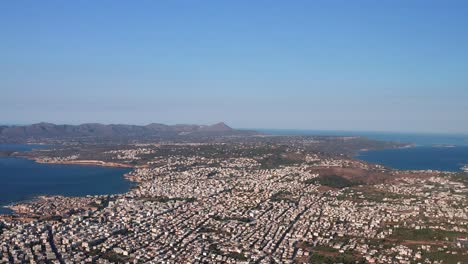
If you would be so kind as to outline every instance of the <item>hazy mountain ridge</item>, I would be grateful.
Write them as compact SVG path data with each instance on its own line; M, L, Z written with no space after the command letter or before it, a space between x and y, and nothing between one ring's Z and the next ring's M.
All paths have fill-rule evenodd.
M107 125L98 123L88 123L77 125L59 125L43 122L35 124L20 126L0 126L0 137L5 141L12 139L16 140L21 139L59 138L97 137L109 138L120 137L153 137L151 136L166 137L188 135L245 135L254 133L254 131L246 131L234 129L222 122L211 125L201 125L185 124L169 125L154 123L141 126L137 125L111 124Z

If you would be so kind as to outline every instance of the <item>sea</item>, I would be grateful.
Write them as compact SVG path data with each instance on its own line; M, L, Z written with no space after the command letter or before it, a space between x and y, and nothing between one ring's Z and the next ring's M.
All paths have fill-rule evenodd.
M126 193L134 184L123 177L131 170L127 168L120 168L80 165L46 164L37 163L34 161L23 158L9 157L0 157L0 214L7 214L12 212L4 206L23 201L31 200L35 197L42 195L53 195L78 196L112 194ZM36 148L46 148L49 146L39 145L0 144L0 151L26 151Z
M304 135L327 136L360 136L375 140L413 144L414 147L368 151L362 151L356 154L355 158L366 161L379 164L396 169L407 170L435 170L455 172L461 172L463 166L468 165L468 135L464 134L406 133L389 132L355 131L314 130L293 130L271 129L258 129L262 132L275 135Z
M40 195L55 195L78 196L126 193L134 184L122 176L131 169L80 165L41 164L27 159L8 157L0 157L0 214L12 213L9 209L2 207L10 204L28 200ZM395 149L389 149L373 151L362 151L356 154L355 158L397 169L406 170L434 170L460 172L462 167L468 164L468 135L458 134L439 134L372 132L340 131L306 130L255 129L255 130L275 135L305 135L328 136L361 136L377 140L414 144L414 147ZM10 150L17 151L26 151L36 148L44 148L49 146L35 145L0 144L0 151Z

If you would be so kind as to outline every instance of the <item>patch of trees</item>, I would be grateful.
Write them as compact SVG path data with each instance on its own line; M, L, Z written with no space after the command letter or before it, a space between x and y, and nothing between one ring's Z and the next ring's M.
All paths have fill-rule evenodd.
M212 171L208 173L207 176L209 178L213 177L219 172L217 171Z
M349 180L341 176L337 175L329 175L327 176L321 176L319 177L306 180L304 183L309 184L319 184L321 185L339 189L343 188L350 187L361 184L361 183L354 181Z
M299 202L295 198L291 192L287 191L280 191L276 193L275 193L270 197L270 201L275 202L281 202L281 201L289 203L293 203L297 204Z
M365 259L361 257L357 257L350 254L343 253L336 256L326 256L321 254L315 253L313 253L310 257L310 263L319 263L332 264L336 263L349 264L353 264L357 263L362 264L366 263Z
M437 229L430 229L426 228L422 229L402 228L398 228L393 231L392 238L404 240L430 241L442 241L446 238L454 238L460 236L461 238L464 234L461 232L449 231Z

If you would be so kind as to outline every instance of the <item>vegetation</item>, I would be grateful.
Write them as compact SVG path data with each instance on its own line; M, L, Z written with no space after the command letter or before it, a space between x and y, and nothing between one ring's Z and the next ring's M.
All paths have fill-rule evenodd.
M453 251L452 249L450 253L446 253L445 251L429 252L423 252L423 258L428 258L428 259L441 261L444 263L468 263L468 255L463 255L461 254L466 253L461 250L458 250L456 255L451 253Z
M361 184L360 183L349 180L341 176L335 175L331 175L327 176L322 176L315 178L309 179L304 182L306 184L318 184L334 188L339 188L339 189L347 187L351 187L357 185Z
M305 158L304 154L287 152L284 148L285 147L280 147L279 149L273 150L274 151L269 153L272 154L268 156L260 161L262 170L263 169L268 169L277 168L282 165L287 166L297 164L304 162Z
M102 258L109 260L112 263L124 263L128 262L129 258L129 257L118 254L114 252L110 251L103 255Z
M357 257L350 254L345 253L334 256L326 256L318 253L314 253L310 256L309 261L310 263L319 264L333 264L338 263L347 264L366 263L365 259L361 257Z
M127 235L131 233L133 233L133 232L126 228L122 228L124 229L115 230L117 231L112 232L112 235L123 235L123 236Z
M209 178L213 177L219 172L215 171L212 171L208 173L207 176Z
M332 247L322 245L318 245L314 247L313 248L314 251L327 252L338 252L338 250Z
M248 259L244 254L236 252L229 252L226 256L233 258L240 261L247 261Z
M464 233L434 229L420 229L402 228L398 228L393 231L392 238L404 240L412 240L425 241L436 240L440 241L441 240L445 240L445 238L454 238L458 236L466 235Z
M214 254L218 255L222 255L223 253L218 247L216 244L210 244L208 248L208 250Z
M386 199L390 199L394 202L398 202L404 199L417 198L417 197L412 195L400 194L389 192L385 192L385 191L373 188L374 187L364 186L367 188L357 188L349 189L345 191L336 198L339 200L343 200L348 199L356 201L363 200L375 202L382 202Z
M295 203L299 202L294 198L291 192L287 191L280 191L274 194L270 197L270 201L275 202L279 202L283 201L289 203Z
M364 197L365 200L377 202L383 202L385 198L386 199L390 199L402 201L404 199L408 199L413 197L414 196L394 193L381 191L382 190L370 190L363 193Z
M452 178L453 180L462 182L466 184L468 184L468 172L461 172L457 173L453 175L452 174Z
M102 210L102 209L107 207L109 204L109 200L110 202L109 198L105 198L107 199L100 200L100 202L98 203L95 201L91 202L89 205L89 206L97 208L98 210Z
M211 252L214 254L228 257L233 258L239 261L247 261L248 259L244 254L236 252L230 252L226 253L219 249L217 245L215 244L210 244L208 248L210 252Z

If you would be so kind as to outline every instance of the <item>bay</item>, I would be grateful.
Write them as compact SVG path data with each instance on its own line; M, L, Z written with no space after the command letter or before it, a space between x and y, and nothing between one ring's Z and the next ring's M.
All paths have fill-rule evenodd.
M415 147L395 149L389 149L374 151L361 151L355 158L369 162L379 164L396 169L407 170L434 170L454 172L461 172L464 165L468 165L468 146L440 147L423 146L419 147Z
M37 196L44 195L53 195L76 196L97 195L126 193L134 184L124 178L124 174L131 171L127 168L120 168L80 165L46 164L41 164L34 161L22 158L10 157L0 157L0 213L8 213L12 211L1 207L6 205L32 199ZM0 145L0 150L19 150L23 151L38 147L29 145Z
M462 167L468 164L468 135L464 134L411 133L397 132L352 131L318 130L299 130L277 129L259 129L263 132L274 135L295 135L318 136L360 136L375 140L396 142L412 144L416 145L416 147L370 151L362 151L357 154L355 158L369 162L379 164L396 169L407 170L435 170L455 172L460 172Z
M316 136L359 136L374 140L387 141L414 144L418 146L430 146L445 145L468 146L468 135L464 134L434 133L416 133L394 132L363 131L351 131L329 130L307 130L285 129L255 129L258 131L273 135L293 135Z

